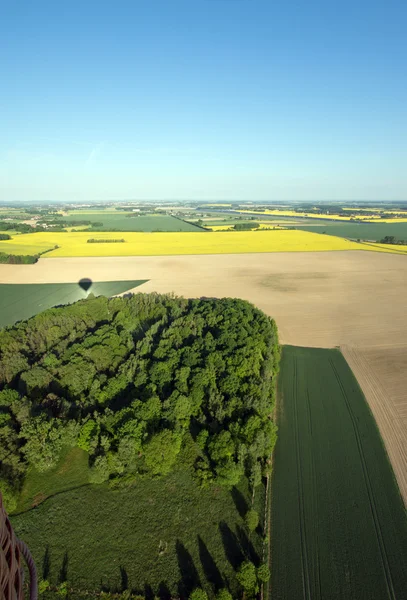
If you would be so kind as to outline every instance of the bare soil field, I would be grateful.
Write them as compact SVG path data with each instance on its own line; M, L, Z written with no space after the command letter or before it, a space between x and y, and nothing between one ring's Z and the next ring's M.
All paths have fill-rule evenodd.
M149 279L137 291L171 292L188 297L211 296L215 297L232 296L249 300L277 320L281 342L285 344L330 348L345 345L345 355L359 380L378 423L403 494L407 503L407 374L407 313L406 309L407 261L403 255L348 251L342 252L198 255L92 258L55 258L51 260L40 259L36 265L0 265L0 283L41 283L76 282L86 277L96 281L135 279Z
M135 279L149 279L138 291L172 292L188 297L211 296L235 296L251 301L277 320L282 343L315 347L391 345L407 343L407 316L405 308L405 295L407 287L407 259L400 255L348 251L344 252L322 252L180 256L63 258L41 259L35 265L0 265L0 283L45 283L74 282L86 277L96 281Z

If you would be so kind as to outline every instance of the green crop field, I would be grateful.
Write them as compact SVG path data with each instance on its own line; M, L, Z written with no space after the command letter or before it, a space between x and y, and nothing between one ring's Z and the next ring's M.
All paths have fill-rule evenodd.
M204 231L198 227L168 215L137 216L135 213L114 213L101 211L92 213L82 212L76 212L63 218L72 222L85 220L94 222L103 223L103 226L96 227L95 230L106 231L138 231L142 232L163 231L167 232L190 231ZM126 216L131 214L133 216Z
M353 374L339 350L284 347L279 382L279 400L278 404L279 438L276 446L272 492L271 526L272 538L270 599L275 600L402 600L406 598L407 582L407 521L403 503L377 427Z
M44 474L32 472L27 476L18 510L26 510L12 517L12 523L18 535L27 542L37 563L40 577L55 585L62 579L67 579L70 587L80 591L69 595L70 598L83 598L85 589L92 592L104 589L115 591L132 590L151 598L155 595L165 598L178 596L187 597L195 586L203 585L211 598L215 589L229 585L234 598L238 591L234 570L246 556L258 563L262 555L263 543L260 533L247 533L242 516L251 502L247 480L243 479L237 488L229 489L219 486L199 487L193 478L188 467L188 448L184 448L184 457L176 471L167 476L159 478L141 478L130 487L112 489L106 484L88 484L87 454L76 447L65 455L54 469ZM256 506L261 516L264 511L264 489L262 485L256 494ZM37 508L26 509L38 503Z
M71 303L83 298L87 297L88 293L92 293L96 296L100 295L111 296L123 293L145 283L146 279L126 281L94 282L88 291L83 290L77 283L37 284L0 284L0 327L13 324L18 321L29 318L44 310L58 305Z
M348 222L334 223L333 221L323 222L319 221L320 225L305 224L307 225L295 225L295 228L316 233L324 233L335 236L344 237L352 239L363 239L376 241L382 239L386 236L393 236L399 240L407 240L407 222L389 223L354 223Z

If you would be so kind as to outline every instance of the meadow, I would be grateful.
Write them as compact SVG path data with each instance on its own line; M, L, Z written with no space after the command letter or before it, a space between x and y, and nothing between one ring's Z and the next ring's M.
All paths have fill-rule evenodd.
M47 249L52 250L44 254L44 258L60 257L125 256L216 254L264 252L291 252L314 251L351 250L361 249L360 244L337 237L320 235L304 231L283 230L273 231L239 232L185 232L179 235L163 232L146 233L126 232L124 236L125 244L90 244L86 241L91 237L97 239L106 239L106 233L98 232L75 232L41 232L33 234L22 234L11 240L0 241L0 251L16 254L34 254Z
M119 591L134 590L150 599L156 595L164 599L180 595L185 598L199 584L213 597L215 590L228 584L235 598L238 594L235 569L246 556L258 563L263 555L263 542L260 532L248 534L243 517L250 503L250 496L247 479L243 479L238 486L230 490L220 486L199 487L185 465L165 477L151 479L141 478L132 486L114 489L105 484L87 484L87 459L84 452L75 449L73 454L66 455L52 472L42 477L32 473L24 491L25 506L38 505L12 517L12 523L17 533L28 543L38 566L40 578L46 579L54 586L66 578L76 593L70 593L69 598L83 598L85 590L91 592L103 590ZM256 495L256 509L263 515L265 491L263 485Z
M68 304L87 297L90 292L96 296L101 295L111 296L120 294L139 286L147 280L128 280L121 281L96 282L86 291L76 283L62 283L22 284L0 284L0 327L11 325L18 321L29 318L48 308L64 304Z
M272 542L270 599L275 600L289 600L301 598L305 600L339 599L354 600L403 600L407 586L407 522L403 503L375 422L352 372L339 351L284 346L278 390L278 410L279 438L275 449L271 520Z
M169 215L157 215L137 216L137 213L127 213L123 211L98 211L90 212L74 211L63 218L70 221L89 221L103 223L103 226L98 226L94 229L98 231L148 232L157 231L176 232L180 231L201 232L202 230L198 227Z

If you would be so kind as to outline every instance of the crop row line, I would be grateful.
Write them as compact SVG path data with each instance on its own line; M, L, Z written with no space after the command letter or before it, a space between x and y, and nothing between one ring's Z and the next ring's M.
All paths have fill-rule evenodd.
M297 370L298 372L297 358L294 358L293 363L293 398L294 416L295 438L297 470L298 490L298 499L299 519L300 535L301 557L303 588L303 597L307 600L311 600L309 573L308 557L306 541L305 511L304 502L302 472L301 459L299 445L298 407L297 404L298 400L297 395Z
M343 383L332 359L329 359L334 374L336 378L350 416L356 440L366 487L369 499L370 506L380 553L383 570L385 575L388 597L392 600L396 600L394 588L386 550L384 542L376 505L365 457L355 416L346 393Z

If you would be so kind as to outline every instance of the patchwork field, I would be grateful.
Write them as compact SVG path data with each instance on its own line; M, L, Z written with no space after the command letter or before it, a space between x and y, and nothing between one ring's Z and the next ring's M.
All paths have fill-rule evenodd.
M82 277L90 277L93 281L116 280L149 280L143 287L143 291L174 292L187 297L212 296L216 297L231 296L247 299L275 318L278 323L282 343L322 347L332 347L340 345L362 346L404 344L407 337L407 320L405 308L405 288L407 280L407 263L405 256L381 253L348 251L344 252L315 252L189 256L61 258L50 260L41 258L36 265L0 265L0 283L77 283ZM270 235L283 232L264 232ZM264 235L259 232L251 235L258 236Z
M59 305L71 303L86 297L90 293L109 296L117 295L133 289L146 282L143 280L130 280L128 281L111 281L103 282L99 281L92 284L88 290L83 289L78 283L56 283L34 284L0 284L0 327L11 325L20 320L26 319L48 308Z
M365 215L351 216L335 214L319 214L276 209L268 210L267 209L263 211L238 210L238 212L243 214L260 215L258 216L267 215L280 216L303 217L329 221L349 222L355 220L362 220L368 222L380 222L384 223L403 222L407 222L407 216L403 215L399 217L395 216L394 218L387 219L383 219L379 216Z
M96 228L99 230L105 231L142 232L162 231L171 232L183 231L196 232L202 232L200 228L168 215L137 216L137 213L127 213L123 211L103 211L85 212L78 211L74 212L69 212L65 218L71 221L81 221L85 220L94 222L103 223L103 225Z
M275 453L271 528L272 534L272 577L269 594L272 600L322 600L326 598L333 600L403 600L407 586L407 524L403 503L375 423L353 374L339 351L289 347L283 349L278 406L279 437Z
M125 243L115 244L103 243L91 244L87 242L90 238L103 240L114 238L114 233L108 235L102 232L40 232L32 234L22 234L10 240L0 241L0 252L15 254L34 254L48 250L46 258L62 257L123 256L132 256L202 254L230 254L264 252L319 252L339 250L364 250L389 251L369 245L363 245L338 237L320 235L306 231L284 230L236 232L201 232L185 232L180 235L172 233L145 233L125 232L121 237L125 238Z
M142 291L174 292L187 297L212 296L216 297L231 296L247 299L276 319L282 343L331 348L344 345L353 348L379 350L383 346L382 359L386 365L387 347L405 347L407 336L407 319L405 307L405 292L407 280L407 263L405 255L349 251L345 252L250 254L191 256L93 258L56 258L52 260L41 259L35 265L0 265L0 283L77 283L82 277L90 277L93 281L114 280L150 280L141 287ZM386 415L375 414L407 504L407 494L400 478L400 472L407 473L407 466L398 447L407 448L407 425L403 419L397 419L398 443L394 444L394 433L386 427ZM376 365L373 370L383 392L382 404L388 406L392 392L385 372ZM404 380L401 368L389 372L395 386ZM368 400L374 410L374 397L364 388ZM407 387L400 383L401 396Z

